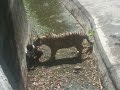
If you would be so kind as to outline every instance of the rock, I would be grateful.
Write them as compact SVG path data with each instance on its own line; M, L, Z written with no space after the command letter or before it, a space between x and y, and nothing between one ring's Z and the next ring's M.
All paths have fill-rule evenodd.
M77 70L81 70L84 69L80 66L75 66L74 69Z

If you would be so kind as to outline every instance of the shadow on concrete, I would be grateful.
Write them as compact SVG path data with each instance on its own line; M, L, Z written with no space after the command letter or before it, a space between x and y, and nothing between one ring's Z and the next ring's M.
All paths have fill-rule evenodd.
M37 67L42 66L49 67L61 65L66 64L74 64L81 63L85 61L85 59L81 59L80 57L74 57L72 58L65 58L54 60L50 61L52 60L50 60L43 62L39 62L37 61L39 60L35 60L38 62L33 63L32 63L31 67L35 67L33 69L29 69L29 70L33 70Z

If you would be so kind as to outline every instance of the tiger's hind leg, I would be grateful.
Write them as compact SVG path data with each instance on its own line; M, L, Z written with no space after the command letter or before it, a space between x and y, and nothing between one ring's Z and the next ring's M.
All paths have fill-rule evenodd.
M87 52L90 56L91 52L92 54L93 48L94 43L92 42L90 42L90 46L88 48Z

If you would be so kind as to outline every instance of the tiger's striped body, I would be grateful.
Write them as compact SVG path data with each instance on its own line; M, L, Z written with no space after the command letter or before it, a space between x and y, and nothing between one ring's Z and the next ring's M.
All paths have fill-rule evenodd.
M51 51L51 59L55 58L55 55L57 51L58 50L63 48L76 47L76 48L79 52L79 55L81 55L83 47L82 44L83 40L85 40L86 39L91 46L92 49L92 44L89 39L87 35L83 33L79 32L66 32L68 33L57 34L59 35L55 34L52 33L44 37L40 38L37 39L34 43L35 46L39 46L44 44L50 47Z

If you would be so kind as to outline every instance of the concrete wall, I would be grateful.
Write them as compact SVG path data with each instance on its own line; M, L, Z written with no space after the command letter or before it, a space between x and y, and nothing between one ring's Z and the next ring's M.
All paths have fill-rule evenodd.
M85 32L87 32L93 29L93 26L91 22L89 21L92 19L90 14L89 16L89 14L79 2L76 1L78 0L60 0L60 1L66 8L73 16L80 25Z
M29 33L27 21L23 4L22 0L1 0L0 5L0 64L5 74L8 79L9 82L13 88L14 89L14 87L18 88L14 90L24 90L25 89L27 84L26 85L27 78L26 61L25 48L28 42L29 38ZM2 64L2 61L5 62L5 63L7 67L3 67L5 66ZM15 79L13 80L12 80L10 76L10 75ZM8 73L6 72L10 72L10 74L6 74ZM14 83L11 83L11 80L14 82ZM14 84L15 82L16 86L12 85Z

